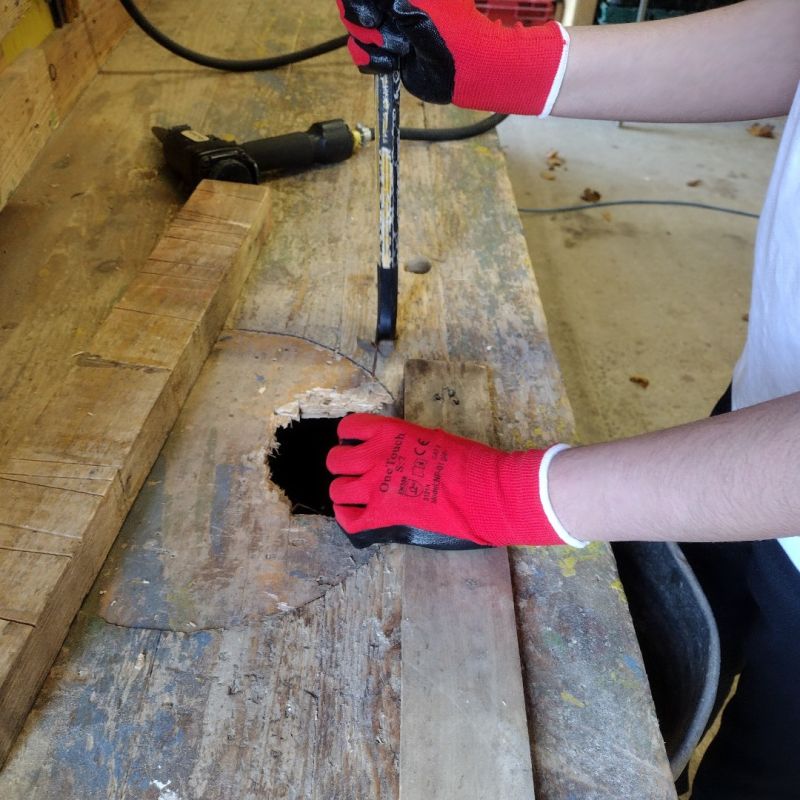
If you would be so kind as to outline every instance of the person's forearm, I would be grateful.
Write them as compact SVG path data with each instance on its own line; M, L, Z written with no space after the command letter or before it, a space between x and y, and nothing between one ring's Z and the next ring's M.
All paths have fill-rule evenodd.
M800 0L745 0L741 3L707 12L672 19L637 24L569 28L571 43L564 81L552 112L553 116L639 121L718 121L751 119L786 114L800 78Z
M556 515L570 534L583 540L654 540L689 541L753 540L800 534L800 393L684 426L614 442L570 449L557 455L550 466L549 493Z

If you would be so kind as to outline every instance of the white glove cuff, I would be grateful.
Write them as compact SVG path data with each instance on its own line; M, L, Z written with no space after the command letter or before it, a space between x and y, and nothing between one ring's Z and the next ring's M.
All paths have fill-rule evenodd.
M584 548L588 543L571 536L562 525L553 508L549 495L549 467L552 460L557 454L569 448L569 445L561 443L551 446L545 453L539 466L539 487L540 501L548 521L561 539L567 544L573 547Z
M570 44L570 38L568 32L560 23L556 22L561 31L564 40L564 44L559 65L548 96L542 111L537 117L542 118L549 116L559 94L566 70Z

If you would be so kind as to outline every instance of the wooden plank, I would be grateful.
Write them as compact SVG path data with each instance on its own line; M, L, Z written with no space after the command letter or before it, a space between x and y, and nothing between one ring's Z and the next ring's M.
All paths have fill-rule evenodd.
M23 479L5 478L0 481L0 524L17 528L56 535L68 538L81 539L83 530L108 491L112 481L103 482L100 492L89 493L37 485Z
M83 0L81 12L74 21L54 31L39 45L22 53L8 68L0 72L0 106L8 110L0 121L0 140L9 144L0 155L0 210L4 206L31 166L42 148L107 58L111 50L130 25L130 19L117 0ZM0 39L3 25L14 26L31 4L5 0L0 7Z
M437 552L411 547L404 554L402 643L403 647L400 767L400 800L467 797L530 800L535 796L508 555L505 549L465 552ZM413 360L406 364L404 402L406 419L488 442L493 439L488 369L477 365Z
M0 572L3 576L3 580L0 584L0 619L32 626L36 624L44 610L47 600L61 579L65 570L69 564L69 558L49 554L33 553L0 549Z
M303 608L267 616L244 627L214 628L188 633L108 625L88 610L98 601L97 589L78 619L9 761L0 773L0 793L6 799L61 800L65 795L97 800L113 797L158 796L158 783L179 798L321 800L336 798L397 798L400 699L401 551L387 548L370 555L365 564ZM38 779L30 782L34 762Z
M80 19L55 30L41 45L47 64L48 73L52 86L56 109L60 119L64 118L88 84L95 76L100 66L93 50L86 25Z
M31 0L0 0L0 40L4 37L12 30L27 11L31 5Z
M0 619L0 675L8 675L10 666L14 661L20 651L24 646L26 640L32 631L31 626Z
M213 231L221 225L238 230L238 244L198 257L195 242L181 238L169 246L174 261L187 265L215 263L216 276L192 307L191 320L169 315L171 297L181 313L187 293L175 280L143 294L139 283L131 289L135 310L114 309L95 335L90 352L76 354L76 362L36 422L0 468L0 521L7 535L14 530L28 531L28 540L0 550L0 557L10 565L0 602L0 616L36 627L5 676L0 676L0 760L6 754L82 600L94 580L128 510L157 455L245 279L248 270L267 233L268 190L259 186L245 193L230 185L202 184L186 205L191 219L208 219ZM48 540L30 541L32 533L81 540L69 559L53 553ZM79 485L62 487L74 478L95 480L88 492ZM121 324L120 318L134 313L148 324ZM187 242L185 258L180 255L179 242ZM193 287L191 272L182 281ZM193 233L202 244L202 229ZM35 603L24 601L29 595L37 598ZM124 293L119 304L127 305Z
M71 556L79 550L81 545L81 540L76 537L64 536L60 534L27 529L0 523L0 548L11 550L18 550L26 552Z
M59 121L48 74L46 58L40 49L25 51L12 65L2 72L0 82L0 105L5 111L0 117L0 141L4 142L0 155L0 209L5 205L10 194L15 190L46 142L52 129Z
M98 68L103 65L113 49L122 37L131 26L132 22L128 14L117 0L79 0L80 15L79 19L83 22Z

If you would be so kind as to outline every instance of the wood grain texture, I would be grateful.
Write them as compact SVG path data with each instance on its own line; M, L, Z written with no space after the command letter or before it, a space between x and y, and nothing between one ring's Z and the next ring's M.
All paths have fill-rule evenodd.
M127 797L160 782L182 797L249 798L398 797L402 550L355 551L331 520L318 516L292 517L285 497L269 480L264 461L277 427L291 421L288 413L273 414L274 409L297 409L298 418L308 415L307 396L318 412L321 391L329 392L328 411L338 416L371 395L373 411L390 398L363 369L319 346L292 337L226 331L207 362L115 546L67 646L70 652L56 668L18 749L0 777L0 790L13 798L25 783L27 758L42 758L46 777L31 789L33 798L51 797L55 785L86 798ZM80 734L54 709L81 707ZM52 718L59 730L46 731ZM54 767L68 757L69 767Z
M168 253L155 249L157 263L180 264L191 273L181 281L153 285L143 295L140 283L133 287L130 303L125 292L93 339L90 352L75 353L75 364L36 422L0 465L0 523L6 548L0 551L5 578L0 598L0 618L35 627L5 675L0 675L0 756L4 758L85 594L91 585L227 315L266 234L268 195L263 187L242 188L203 183L189 201L176 231L167 231ZM222 227L237 239L223 248L209 242L210 254L195 247L203 244L203 230L197 227L185 252L179 247L186 220L193 224L199 219L208 219L214 240ZM196 295L190 268L197 262L206 276L211 263L217 272ZM54 547L54 541L70 540L71 549ZM138 318L133 325L124 317L133 314ZM187 296L192 298L190 314L186 309ZM169 314L172 301L177 309L174 317Z
M465 552L439 552L411 547L404 552L402 647L402 698L400 764L400 799L408 800L469 798L479 800L501 797L511 800L533 800L534 789L512 586L506 549ZM491 443L494 439L488 370L478 365L413 360L406 364L404 402L406 419Z
M354 410L384 411L392 399L365 371L325 349L292 337L226 331L214 348L126 522L122 537L125 547L114 547L101 575L100 614L110 623L133 627L162 628L190 633L198 628L225 628L258 622L268 616L301 607L317 599L369 559L369 552L353 550L332 520L310 515L293 515L284 492L272 482L266 456L275 449L276 430L308 417L339 416ZM330 401L323 414L318 402L310 409L305 399L309 386L317 387L316 395L326 391ZM295 416L274 412L297 403ZM368 405L354 408L354 399L372 398Z
M57 112L60 120L64 118L74 105L77 99L96 74L100 66L93 50L86 26L80 18L55 30L41 45L41 49L44 54Z
M82 0L80 13L71 10L75 17L70 23L53 31L40 45L25 52L6 69L0 69L0 105L4 110L0 124L0 141L5 142L0 159L0 210L4 206L55 131L104 62L130 24L130 19L117 0ZM0 5L0 38L17 23L31 3L7 0Z
M48 139L52 130L58 123L57 112L48 74L45 56L41 50L33 49L25 52L0 74L0 106L4 111L0 118L0 141L4 142L0 155L0 209L5 205L11 193L15 190Z
M655 714L648 684L616 566L605 545L594 543L579 551L563 548L515 548L511 550L521 649L525 666L525 684L538 796L560 798L601 798L642 797L652 800L675 800L676 794ZM629 793L638 786L636 796Z
M336 798L338 785L357 789L343 796L395 798L398 792L400 641L402 561L393 549L383 549L308 606L241 627L186 632L121 628L98 616L102 587L95 588L0 779L2 797L59 800L68 795L90 798L159 796L162 784L182 797L285 796ZM407 358L471 361L489 365L498 444L522 448L571 438L571 420L500 150L493 135L447 146L405 142L401 154L401 262L413 255L429 256L434 266L427 276L401 272L400 340L377 355L371 344L375 321L376 210L372 152L367 149L345 163L274 180L274 234L250 275L227 327L296 336L370 369L399 398ZM17 444L60 388L78 352L90 359L97 330L138 272L181 202L148 127L186 122L198 129L245 139L306 128L315 119L373 120L372 81L356 73L344 51L273 73L225 75L183 63L132 29L82 95L0 216L0 295L0 340L0 419L15 419L13 430L0 430L0 447ZM596 567L577 561L569 581L560 570L570 551L511 552L515 595L531 637L522 642L527 674L543 691L527 692L536 763L537 799L565 800L578 792L582 800L663 796L671 788L651 706L646 701L646 683L608 548L598 548ZM300 0L290 14L263 14L263 2L224 4L211 0L173 0L147 10L158 25L197 49L232 56L289 50L341 32L335 4ZM477 114L427 107L404 95L403 122L412 125L458 124ZM58 555L56 534L20 531L15 546ZM182 263L161 261L154 275L185 275ZM588 675L599 700L581 695L578 675ZM151 337L153 367L169 349ZM129 315L126 336L136 337L133 309L119 309ZM596 725L602 720L609 746L599 746ZM18 531L0 526L0 547ZM565 740L581 751L581 758L570 762ZM266 656L275 692L264 684ZM553 648L554 630L568 646ZM195 264L194 276L214 269ZM305 748L312 733L320 748Z
M0 40L7 35L16 25L29 8L31 4L31 0L2 0L0 3Z

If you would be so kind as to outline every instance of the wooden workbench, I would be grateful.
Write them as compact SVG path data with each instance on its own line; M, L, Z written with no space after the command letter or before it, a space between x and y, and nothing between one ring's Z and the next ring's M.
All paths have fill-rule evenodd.
M71 632L0 778L0 797L51 800L65 798L398 797L399 788L402 547L353 551L329 519L290 515L282 495L269 483L264 460L278 426L321 402L308 388L329 387L359 407L399 411L404 366L410 358L477 363L488 366L493 411L485 426L508 449L570 439L572 423L497 140L491 135L461 143L404 145L401 161L401 261L420 254L434 264L430 274L401 274L399 340L376 353L374 346L375 196L371 155L272 183L273 230L265 249ZM372 120L373 91L341 52L281 71L259 75L221 75L177 61L131 30L0 216L0 372L4 377L0 414L16 423L4 429L0 444L9 448L24 435L142 262L180 203L149 126L182 123L244 139L306 127L318 119ZM608 547L509 550L537 798L672 798L674 793L625 599ZM264 19L263 4L174 1L153 16L190 46L225 54L277 52L339 32L334 4L297 0L291 19ZM465 118L451 110L431 109L404 97L403 124L436 126Z

